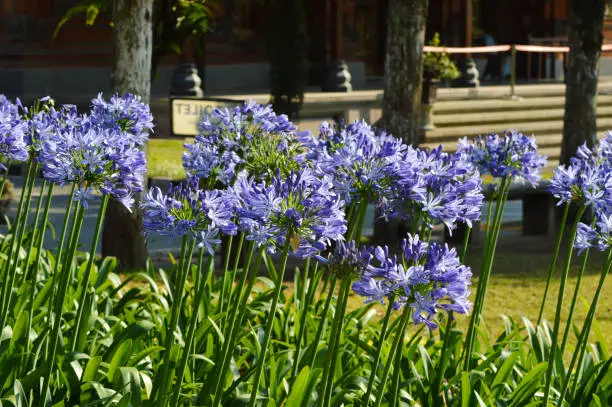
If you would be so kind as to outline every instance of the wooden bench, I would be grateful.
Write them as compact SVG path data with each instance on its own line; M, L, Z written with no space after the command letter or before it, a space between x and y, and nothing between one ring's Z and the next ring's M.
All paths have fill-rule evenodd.
M551 181L543 181L535 188L529 184L516 183L512 184L508 196L508 201L522 201L522 233L526 236L540 235L549 236L553 236L555 232L556 218L556 200L548 190ZM444 240L450 243L458 244L462 244L467 229L464 225L460 225L451 236L446 228L444 232ZM471 243L478 243L482 241L480 224L475 224L470 239ZM482 207L485 212L487 207Z

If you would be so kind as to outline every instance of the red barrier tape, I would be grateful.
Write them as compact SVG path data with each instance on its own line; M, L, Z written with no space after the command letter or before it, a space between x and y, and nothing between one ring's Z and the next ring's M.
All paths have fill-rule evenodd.
M481 53L502 52L506 52L512 49L512 45L499 45L495 46L463 47L440 47L424 46L424 52L442 52L451 54L458 53L458 54L465 53ZM528 45L515 45L515 50L522 52L538 52L561 53L565 53L569 52L569 47L561 46L550 46ZM612 51L612 44L604 44L602 47L602 51Z
M527 52L545 52L562 53L569 52L569 47L557 46L548 46L526 45L515 45L515 49L518 51Z
M505 52L511 49L511 45L500 45L496 46L469 47L439 47L425 46L424 49L425 52L443 52L451 54L454 53L478 53L501 52Z

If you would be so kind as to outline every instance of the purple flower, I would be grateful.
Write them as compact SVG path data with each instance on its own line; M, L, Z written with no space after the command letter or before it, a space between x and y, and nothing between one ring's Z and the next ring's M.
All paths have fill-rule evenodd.
M415 323L424 323L431 328L437 327L434 321L435 314L440 310L465 314L469 312L471 305L468 299L472 273L469 267L461 265L455 250L438 244L424 242L416 235L408 235L402 243L401 259L389 256L387 248L377 247L374 252L379 265L370 264L359 281L353 284L353 290L359 295L366 297L366 301L382 301L386 298L395 298L394 310L406 306L413 309L412 317Z
M595 248L601 251L606 251L612 249L612 209L607 214L599 213L596 218L594 225L590 226L579 222L577 235L573 245L581 252L588 248Z
M316 169L322 173L331 175L336 189L347 205L359 200L380 203L386 199L396 179L395 165L403 158L404 152L408 147L399 140L383 133L378 134L364 121L356 121L352 123L335 128L325 122L321 124L318 137L307 134L302 135L298 138L307 149L302 159L313 161Z
M607 137L593 151L585 145L578 148L576 157L571 157L569 165L562 165L556 168L548 190L558 199L558 205L566 204L572 202L578 202L588 207L594 208L596 212L602 211L607 212L612 205L612 156L609 152L609 147Z
M471 226L473 222L479 220L483 201L482 186L480 175L473 165L460 154L446 154L440 147L430 151L407 149L406 157L397 164L398 181L394 186L394 193L387 203L385 210L389 216L410 219L415 216L422 215L425 222L431 226L442 222L451 230L455 228L458 222L465 223Z
M546 163L546 157L538 154L535 137L528 137L514 129L501 135L495 134L487 134L471 141L466 138L459 141L458 148L458 153L465 155L466 159L474 164L482 174L490 174L496 178L511 178L519 180L525 180L535 186L540 181L542 168Z
M112 133L91 123L90 118L85 118L80 126L74 127L57 128L47 139L42 146L38 159L42 165L43 175L48 181L60 184L73 183L80 188L98 188L102 194L110 194L129 209L133 201L132 197L134 193L142 190L143 179L146 168L144 153L135 146L118 137L113 137Z
M146 236L154 233L164 236L168 236L170 241L178 237L189 236L196 241L199 247L203 247L212 255L215 249L220 243L219 233L234 234L239 230L234 222L236 200L231 192L216 190L203 190L198 187L198 177L191 177L181 184L170 186L167 194L163 194L160 189L156 187L149 190L141 205L144 212L143 224Z
M372 250L368 247L364 247L358 248L354 240L348 242L338 241L333 250L326 259L318 255L314 255L319 261L327 265L329 271L335 274L341 278L352 278L361 276L367 269L372 256Z
M147 104L143 103L140 97L129 93L121 96L117 94L113 95L108 102L103 97L101 92L97 97L91 101L91 119L99 126L105 129L110 133L116 133L127 139L136 146L140 146L145 144L154 128L153 121L153 117Z
M26 144L24 140L25 132L27 129L26 123L20 118L17 106L8 100L4 95L0 95L0 170L7 171L7 164L14 162L20 162L27 161L29 157Z
M311 256L323 250L333 242L341 240L347 229L342 202L333 191L333 185L328 177L316 175L312 170L306 168L301 171L291 173L284 179L278 171L270 185L256 182L243 176L239 177L233 190L238 200L237 212L239 219L239 227L246 235L246 239L256 242L258 246L266 247L269 252L275 252L289 240L292 254L301 258Z
M276 115L270 105L261 105L252 101L231 109L214 109L211 115L204 117L200 125L200 133L192 144L185 144L186 151L183 155L183 164L187 173L195 175L212 183L219 182L226 186L232 186L238 174L245 172L259 182L263 181L270 182L278 169L284 175L301 167L296 159L301 147L294 135L296 128L285 115Z

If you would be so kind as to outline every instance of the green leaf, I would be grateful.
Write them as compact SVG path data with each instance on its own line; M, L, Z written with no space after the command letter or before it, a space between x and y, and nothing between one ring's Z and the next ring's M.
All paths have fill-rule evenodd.
M540 387L540 380L545 373L548 365L546 362L542 362L534 367L528 374L524 376L520 383L509 397L510 403L509 407L520 407L525 405L533 396Z
M491 385L491 390L492 394L496 399L499 395L501 390L508 380L518 357L518 352L513 352L510 356L506 358L497 372L493 381Z
M295 406L306 407L312 394L319 376L322 372L322 369L318 368L311 371L308 365L301 370L291 388L291 392L287 399L286 406Z
M28 407L27 396L19 380L15 380L13 388L14 388L15 402L15 406L18 407Z
M102 361L102 356L94 356L88 361L83 374L82 378L82 382L94 381L98 372L99 367Z
M116 373L119 369L129 359L130 353L132 349L132 339L128 339L120 344L112 358L109 367L107 374L107 379L112 382Z
M15 349L24 347L29 340L28 333L28 326L29 314L26 310L22 310L19 314L13 330L12 336L10 342L9 349Z
M160 352L164 350L164 347L160 346L151 346L147 348L146 348L130 358L129 363L130 366L134 366L138 364L141 360L153 354Z
M461 376L461 407L470 407L471 391L470 372L463 372Z

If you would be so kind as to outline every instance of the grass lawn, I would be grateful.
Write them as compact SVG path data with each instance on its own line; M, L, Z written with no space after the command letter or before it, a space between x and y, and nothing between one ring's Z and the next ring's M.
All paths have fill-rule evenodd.
M182 153L184 150L183 145L186 139L151 139L148 144L147 151L148 176L152 178L158 178L176 180L185 178L185 173L182 164Z
M509 316L516 322L520 322L522 317L526 317L535 325L543 297L549 265L552 258L554 241L535 237L513 237L507 240L500 240L488 289L484 309L484 321L491 341L502 332L504 327L501 314ZM599 251L591 255L588 269L583 277L573 322L581 329L599 280L601 270L605 259ZM612 346L612 283L609 277L602 290L596 315L597 324L593 325L590 341L594 342L599 336L596 331L600 330L600 337L605 339L608 347ZM544 317L553 325L561 272L564 260L564 253L560 253L556 274L550 288ZM563 314L561 329L564 329L582 257L574 258L565 292ZM473 301L478 281L477 276L480 265L481 248L476 247L468 253L466 264L470 265L474 273L472 296ZM349 306L353 308L360 306L363 298L351 294ZM470 317L459 315L456 320L462 329L466 330ZM381 319L384 313L384 306L376 305L377 314ZM575 336L571 332L568 342L572 347L576 342Z

